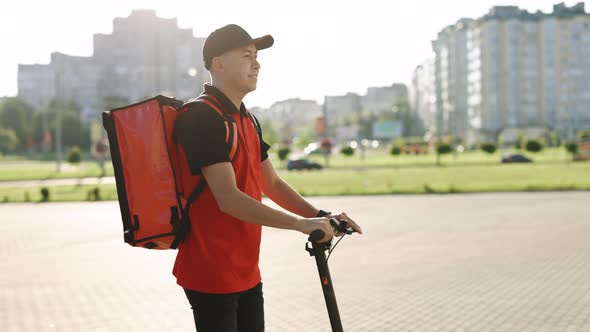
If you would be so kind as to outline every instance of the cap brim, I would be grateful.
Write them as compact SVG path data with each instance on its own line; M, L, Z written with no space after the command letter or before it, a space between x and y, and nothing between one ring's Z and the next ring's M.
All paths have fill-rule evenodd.
M253 40L254 43L257 49L258 50L262 50L271 47L274 43L274 38L270 35L264 35L264 36L254 39Z

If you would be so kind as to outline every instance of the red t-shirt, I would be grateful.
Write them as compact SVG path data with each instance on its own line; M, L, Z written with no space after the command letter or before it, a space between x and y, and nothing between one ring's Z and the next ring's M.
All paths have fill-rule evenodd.
M210 189L206 187L190 208L191 229L186 238L179 246L173 272L177 279L177 283L184 288L209 293L231 293L243 291L253 287L261 281L260 271L258 266L261 235L261 226L239 220L221 211ZM199 103L178 118L175 129L175 135L188 161L187 165L181 165L183 176L182 188L194 188L201 178L200 171L202 167L220 162L230 162L229 153L225 139L226 131L223 119L211 108L205 104ZM260 202L262 197L261 182L261 161L266 159L269 146L260 139L254 123L247 114L244 105L238 110L222 92L210 85L205 85L205 92L219 101L224 111L236 121L238 134L237 152L232 162L238 188L243 192Z

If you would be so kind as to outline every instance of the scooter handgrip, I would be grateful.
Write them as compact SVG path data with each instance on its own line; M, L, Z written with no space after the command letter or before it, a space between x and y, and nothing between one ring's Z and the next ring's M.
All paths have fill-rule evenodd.
M323 231L319 229L315 229L309 236L308 241L313 242L317 242L321 240L325 235L324 231Z

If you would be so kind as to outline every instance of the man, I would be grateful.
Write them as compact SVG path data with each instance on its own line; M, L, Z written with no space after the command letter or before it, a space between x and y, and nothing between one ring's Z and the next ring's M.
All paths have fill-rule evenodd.
M247 94L255 90L260 67L256 51L271 47L275 40L269 35L254 39L238 25L227 25L210 34L203 45L203 60L211 75L211 84L205 84L204 96L209 96L211 104L199 102L178 118L175 128L175 136L186 156L191 175L205 178L207 186L192 206L190 212L191 230L179 247L173 272L192 306L196 327L199 332L264 331L264 318L261 276L258 266L261 226L289 229L308 234L317 229L323 230L326 235L322 241L329 241L334 235L327 216L331 214L318 209L304 199L277 174L268 156L269 146L263 141L242 101ZM226 122L211 105L216 105L225 115L234 119L237 126L237 152L231 160L226 141ZM296 216L273 209L261 203L262 193ZM361 228L343 213L333 217L346 220L360 234Z

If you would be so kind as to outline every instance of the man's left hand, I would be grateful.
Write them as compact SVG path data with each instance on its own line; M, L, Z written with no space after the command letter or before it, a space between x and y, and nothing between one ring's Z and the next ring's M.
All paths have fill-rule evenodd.
M344 212L343 212L339 214L333 214L331 217L335 218L339 221L343 221L342 220L346 221L348 225L347 226L352 228L356 233L362 234L362 230L360 226L351 218ZM341 236L342 234L343 233L339 233L335 235L337 236Z

